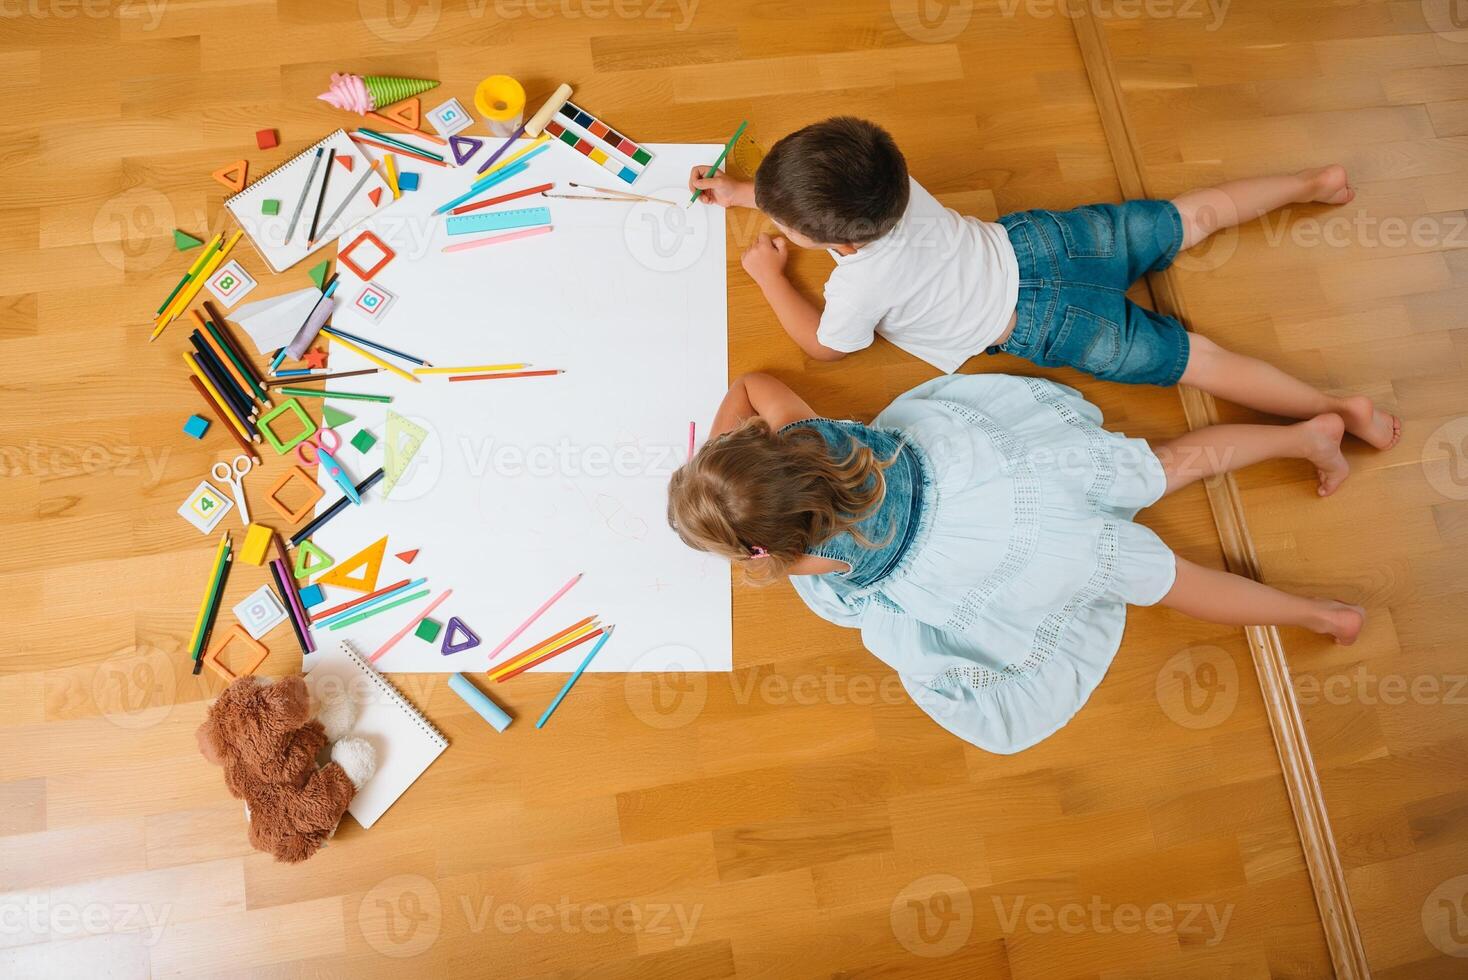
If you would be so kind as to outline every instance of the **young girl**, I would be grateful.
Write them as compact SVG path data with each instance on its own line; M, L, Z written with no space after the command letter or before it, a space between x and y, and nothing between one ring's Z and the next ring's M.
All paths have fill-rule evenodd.
M670 481L669 523L689 546L738 561L755 581L787 576L812 610L832 622L861 629L864 645L897 672L912 698L944 728L986 750L1010 754L1033 745L1057 731L1079 710L1105 673L1121 641L1127 604L1162 604L1202 619L1229 625L1273 624L1303 627L1350 645L1364 624L1364 610L1341 602L1292 595L1240 576L1196 565L1174 555L1151 530L1131 521L1137 510L1194 481L1272 458L1305 458L1318 469L1320 495L1332 493L1349 473L1339 447L1345 423L1332 413L1290 426L1215 425L1156 446L1101 429L1101 413L1071 388L1044 380L991 374L939 377L897 398L871 425L821 418L783 383L756 373L734 383L714 420L711 440Z

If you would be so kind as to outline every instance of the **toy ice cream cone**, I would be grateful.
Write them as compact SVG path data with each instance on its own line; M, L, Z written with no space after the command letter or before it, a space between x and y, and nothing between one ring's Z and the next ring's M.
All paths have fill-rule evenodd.
M330 89L317 97L338 108L363 114L401 100L417 95L438 85L439 81L393 76L363 76L347 73L332 73Z

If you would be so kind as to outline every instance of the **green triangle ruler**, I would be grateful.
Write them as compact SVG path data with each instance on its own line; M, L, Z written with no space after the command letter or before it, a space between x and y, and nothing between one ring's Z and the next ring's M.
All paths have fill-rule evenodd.
M382 490L383 497L387 495L407 470L409 465L428 437L426 430L389 409L386 414L386 436L384 442L383 468L385 473Z

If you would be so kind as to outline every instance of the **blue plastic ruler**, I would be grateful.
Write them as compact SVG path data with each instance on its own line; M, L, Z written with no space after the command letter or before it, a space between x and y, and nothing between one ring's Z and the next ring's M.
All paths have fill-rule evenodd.
M454 216L447 219L447 234L458 235L505 230L550 224L552 219L548 207L534 207Z

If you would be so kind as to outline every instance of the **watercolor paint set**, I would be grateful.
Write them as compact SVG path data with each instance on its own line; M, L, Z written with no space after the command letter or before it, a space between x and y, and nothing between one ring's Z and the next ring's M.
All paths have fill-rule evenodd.
M545 132L575 149L628 184L634 183L654 157L652 153L572 102L567 101L546 125Z

